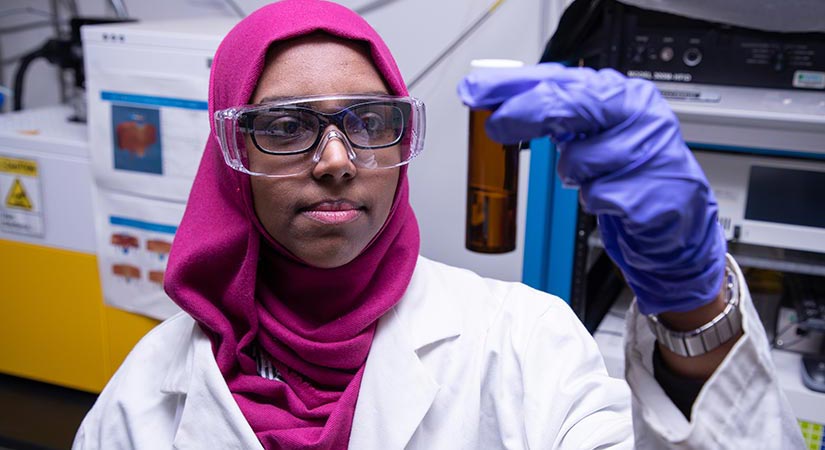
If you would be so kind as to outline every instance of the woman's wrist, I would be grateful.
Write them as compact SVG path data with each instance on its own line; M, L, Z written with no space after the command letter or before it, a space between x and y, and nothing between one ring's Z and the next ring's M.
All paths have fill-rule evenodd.
M732 347L743 333L740 331L731 338L714 349L698 356L687 357L675 353L660 342L657 342L664 362L674 373L690 378L704 380L710 377L725 358ZM723 285L717 297L711 302L693 310L682 312L664 312L658 315L659 320L668 328L675 331L689 331L694 330L710 322L724 311L728 303L727 296L727 287Z
M658 318L670 329L676 331L689 331L700 327L708 323L722 312L723 312L727 304L727 292L724 283L716 298L711 302L689 311L681 312L675 312L669 311L658 314Z

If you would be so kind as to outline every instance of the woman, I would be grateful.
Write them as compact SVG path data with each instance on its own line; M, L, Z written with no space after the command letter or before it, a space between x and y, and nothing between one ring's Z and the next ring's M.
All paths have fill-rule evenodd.
M636 446L652 448L668 445L739 447L755 442L774 448L800 443L776 383L759 327L743 285L744 335L731 337L719 360L737 343L726 364L705 387L689 423L664 394L638 355L652 353L653 338L641 336L632 312L629 327L629 367L636 417L632 423L630 394L625 383L608 377L595 344L563 301L517 283L490 280L419 257L419 234L409 203L406 164L422 149L423 105L409 97L399 71L383 42L360 17L338 5L315 0L284 0L251 14L228 34L215 55L210 86L210 111L216 118L172 252L166 284L168 293L186 313L168 320L144 338L110 382L79 430L74 448L546 448L633 447L636 428ZM700 300L667 303L644 296L645 281L637 285L640 305L650 313L693 310L726 301L723 285L724 249L715 233L699 233L690 258L681 258L683 276L704 286ZM497 117L522 133L538 115L510 113L505 101L540 85L513 73L511 79L468 79L460 90L466 102L499 109ZM632 283L651 273L634 269L638 255L611 250ZM591 131L566 115L570 122L538 132L566 140L557 133L572 130L579 136ZM634 237L621 222L611 231L623 235L607 245L623 249ZM708 198L700 196L698 227L707 227ZM732 403L747 386L750 396L738 415ZM756 425L760 414L784 417L770 426ZM594 163L568 160L576 174ZM595 205L609 186L584 199ZM731 280L744 283L733 261ZM595 133L617 125L606 118ZM591 179L576 179L588 193Z

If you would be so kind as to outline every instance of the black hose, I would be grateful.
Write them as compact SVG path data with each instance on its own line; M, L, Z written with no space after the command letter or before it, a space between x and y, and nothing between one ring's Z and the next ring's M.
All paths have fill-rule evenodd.
M25 74L30 64L36 59L44 56L45 52L45 46L44 46L21 57L18 67L16 68L13 88L14 92L14 105L13 110L18 111L22 109L22 104L24 80Z

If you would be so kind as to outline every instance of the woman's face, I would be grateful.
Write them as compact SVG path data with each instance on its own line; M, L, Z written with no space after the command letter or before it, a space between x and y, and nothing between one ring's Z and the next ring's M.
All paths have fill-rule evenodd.
M320 160L308 173L284 178L250 177L255 211L263 226L273 238L300 259L315 267L332 268L346 264L359 255L385 223L391 209L400 169L359 169L349 160L346 148L338 139L331 139L324 149ZM374 67L366 49L355 43L323 35L313 35L295 39L271 50L251 102L258 103L282 97L289 97L334 94L367 94L388 93L383 79ZM257 158L277 157L259 152L248 142L250 164Z

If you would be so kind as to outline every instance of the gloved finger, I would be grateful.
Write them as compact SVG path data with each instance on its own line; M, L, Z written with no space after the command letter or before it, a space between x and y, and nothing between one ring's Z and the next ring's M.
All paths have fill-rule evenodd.
M610 69L605 69L598 72L588 68L570 68L554 64L545 64L531 67L506 70L482 71L469 75L459 86L459 94L466 103L474 107L496 108L486 127L492 139L507 143L511 143L548 135L557 142L579 139L602 132L624 121L635 112L644 108L648 95L638 99L627 97L626 86L637 87L637 83Z
M493 140L507 144L548 136L555 142L564 142L572 139L578 134L589 134L598 131L598 125L588 110L578 110L575 104L571 104L567 94L553 82L546 81L536 85L530 90L511 97L495 110L485 124L485 128L489 137Z
M457 91L460 98L465 105L477 109L495 109L505 101L516 95L530 90L539 83L548 80L570 80L575 79L577 75L568 71L564 66L556 63L547 63L519 68L483 70L477 70L464 77L458 84Z
M669 153L663 160L682 160L689 151L682 141L676 118L671 109L661 98L653 85L641 80L634 80L627 83L627 92L623 97L631 97L623 101L629 114L621 123L612 125L605 130L585 136L577 135L578 140L559 144L558 148L560 152L557 168L557 172L565 185L572 186L580 186L588 183L592 180L622 170L628 171L663 152ZM619 119L600 117L598 121Z

